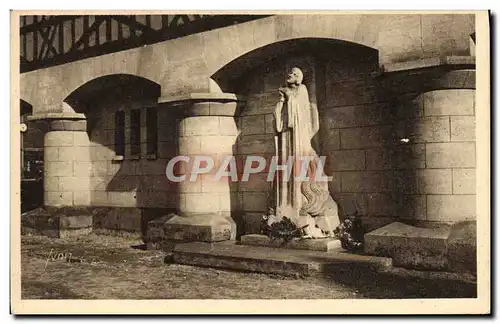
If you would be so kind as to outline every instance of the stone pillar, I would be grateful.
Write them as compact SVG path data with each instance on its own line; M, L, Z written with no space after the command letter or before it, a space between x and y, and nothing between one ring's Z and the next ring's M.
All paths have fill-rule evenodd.
M420 80L425 80L424 88L417 97L410 93L409 98L413 98L411 104L403 108L412 107L414 111L406 111L414 116L398 122L396 131L397 139L406 139L413 151L402 151L394 155L398 166L415 166L415 171L408 169L401 172L401 177L397 180L402 195L395 196L406 204L404 212L413 208L415 212L412 219L416 222L412 226L405 221L395 222L365 234L364 239L364 252L371 255L386 256L391 257L395 266L424 269L453 271L466 265L475 272L476 240L475 234L476 204L476 178L475 75L474 69L458 69L452 70L453 66L435 66L421 72ZM412 81L409 73L408 80Z
M458 221L475 220L476 214L476 173L475 112L475 89L445 89L424 93L423 100L425 118L435 120L443 121L445 128L450 128L447 136L425 143L425 169L420 171L419 178L419 190L426 195L427 221L454 222Z
M236 226L231 216L231 201L236 197L236 192L231 192L232 185L227 176L216 182L214 178L220 164L226 157L232 157L238 132L235 117L238 101L234 94L220 93L208 94L194 94L183 100L178 100L174 102L166 102L160 99L161 105L170 110L178 119L177 129L178 137L178 155L188 157L190 162L179 162L180 172L186 179L178 183L179 203L178 207L179 215L168 220L164 226L164 235L166 240L199 241L211 242L236 239ZM209 173L197 175L196 181L190 181L193 163L196 156L204 156L212 158L215 164L213 170Z
M421 110L421 118L417 118L412 121L413 130L409 127L399 129L401 137L407 138L412 142L422 146L425 159L416 172L415 176L416 192L421 203L419 209L425 211L422 220L433 222L443 222L450 223L462 221L474 221L476 217L476 164L475 89L475 69L458 69L439 74L439 78L433 76L428 78L426 90L417 97L419 106Z
M49 116L33 116L37 119L45 119L48 123L48 130L44 138L44 205L61 207L64 206L88 206L90 202L89 180L91 169L91 165L89 151L89 138L87 133L85 116L81 114L69 113L63 113L61 114L52 114Z

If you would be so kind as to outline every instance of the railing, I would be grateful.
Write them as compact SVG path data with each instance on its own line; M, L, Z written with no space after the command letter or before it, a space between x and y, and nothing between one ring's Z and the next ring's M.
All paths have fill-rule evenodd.
M110 15L79 16L70 15L60 15L56 16L21 16L20 29L20 37L21 73L114 52L128 49L209 30L223 27L265 17L266 15Z

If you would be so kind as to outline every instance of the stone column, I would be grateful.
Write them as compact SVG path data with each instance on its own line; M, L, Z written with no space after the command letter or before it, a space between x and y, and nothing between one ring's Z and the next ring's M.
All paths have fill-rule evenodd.
M83 114L67 113L61 113L59 114L49 114L45 116L33 116L33 119L42 119L48 121L48 130L44 137L44 205L61 207L64 206L88 206L90 202L89 179L91 169L91 165L89 151L89 138L87 133L85 116Z
M419 190L426 195L427 221L433 221L452 222L468 220L475 220L476 212L476 179L475 106L475 89L445 89L427 92L423 96L424 115L427 120L435 120L442 123L445 130L449 130L447 135L425 142L425 169L420 171L418 180Z
M396 130L397 140L405 138L407 143L414 143L412 150L401 151L395 155L396 165L414 166L415 170L405 170L398 182L398 188L403 188L400 201L405 203L404 208L397 206L404 213L414 207L413 219L417 228L397 221L364 235L364 252L371 255L390 256L393 260L394 265L402 267L453 271L467 264L469 269L475 270L476 242L475 234L476 204L476 157L475 118L476 114L475 99L475 69L460 69L452 70L455 66L433 66L421 72L420 80L425 80L424 88L418 96L411 94L413 111L408 111L415 116L399 122ZM412 81L410 72L407 80ZM414 185L405 188L409 182ZM443 223L454 224L448 227ZM415 83L417 87L423 83Z
M178 119L177 127L178 139L178 155L189 157L189 162L178 162L180 169L180 174L186 176L185 180L178 183L179 205L178 204L179 215L168 220L164 225L164 239L169 240L196 241L212 242L236 239L236 226L231 216L231 200L235 199L236 193L231 194L232 186L227 176L218 181L214 179L218 167L224 158L233 156L233 146L236 141L238 131L234 117L236 112L238 101L234 94L220 93L194 94L181 100L171 101L160 100L161 105L170 110ZM196 181L190 181L193 163L196 156L204 156L213 158L215 165L211 172L197 175Z

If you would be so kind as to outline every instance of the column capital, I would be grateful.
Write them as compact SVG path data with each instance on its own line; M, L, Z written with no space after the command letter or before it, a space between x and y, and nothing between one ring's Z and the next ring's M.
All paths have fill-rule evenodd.
M45 113L36 113L28 117L28 120L32 121L39 120L50 120L48 121L57 120L85 120L86 118L85 114L81 113L69 112L56 112L58 113L51 112L47 112Z
M475 56L446 56L444 57L433 57L406 61L394 63L384 64L383 69L384 73L410 71L426 68L447 67L451 69L475 69Z
M384 71L379 75L391 85L391 83L399 84L397 87L399 92L424 92L436 90L457 89L476 89L475 74L475 57L467 56L449 56L442 58L438 57L395 63L384 66Z
M62 112L60 113L41 113L30 116L28 118L29 121L46 121L49 127L48 131L87 131L87 123L85 114L70 112Z
M246 103L246 97L232 93L192 93L178 96L168 96L160 97L158 101L160 107L163 106L172 111L172 114L178 115L186 117L193 116L235 116L239 108Z

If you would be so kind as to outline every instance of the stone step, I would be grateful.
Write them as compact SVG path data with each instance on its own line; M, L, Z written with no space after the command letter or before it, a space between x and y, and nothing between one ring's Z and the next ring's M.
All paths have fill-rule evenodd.
M440 270L447 270L447 240L451 231L450 227L425 228L417 227L399 222L394 222L390 224L366 234L364 238L365 242L364 250L367 254L392 258L395 266L413 269Z
M331 238L313 239L306 239L294 238L290 240L285 240L281 238L271 238L265 235L259 234L249 234L241 236L240 245L260 246L291 249L322 251L326 252L329 251L342 251L341 244L339 240Z
M364 252L369 255L391 257L395 266L409 269L446 271L475 274L477 270L477 248L476 243L477 237L476 221L464 221L449 225L445 225L430 227L418 227L398 222L394 222L364 235Z
M231 241L210 243L197 242L177 244L173 250L173 259L175 263L198 266L231 269L243 271L267 273L288 276L310 276L323 273L348 272L354 269L358 270L363 269L375 271L389 269L392 264L392 260L388 258L360 255L356 255L341 251L330 252L284 249L256 246L244 246Z

